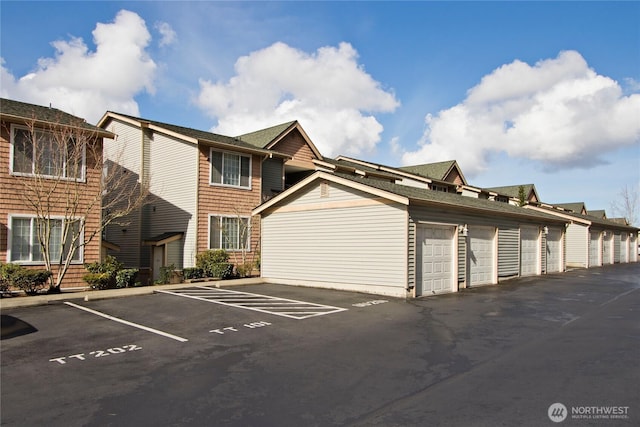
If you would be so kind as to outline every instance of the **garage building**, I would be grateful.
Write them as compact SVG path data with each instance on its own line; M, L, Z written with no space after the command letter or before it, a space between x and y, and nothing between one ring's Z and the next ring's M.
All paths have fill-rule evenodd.
M564 233L566 221L550 215L502 203L395 184L385 181L319 171L255 209L252 214L261 216L261 273L264 281L295 285L331 288L402 297L412 297L457 291L461 287L494 284L505 278L564 270Z

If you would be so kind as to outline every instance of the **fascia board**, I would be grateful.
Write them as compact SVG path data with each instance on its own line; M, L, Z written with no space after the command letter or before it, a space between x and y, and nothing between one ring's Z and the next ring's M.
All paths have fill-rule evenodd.
M557 212L535 206L529 205L525 205L524 208L559 217L559 218L563 218L567 220L589 226L593 223L589 220L581 218L578 218L569 214L561 212Z

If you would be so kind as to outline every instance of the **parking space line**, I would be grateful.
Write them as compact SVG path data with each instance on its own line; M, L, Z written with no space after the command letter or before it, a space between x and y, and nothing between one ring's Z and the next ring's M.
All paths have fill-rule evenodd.
M348 309L318 304L264 295L223 289L211 288L204 286L199 286L192 288L169 291L162 290L157 292L179 296L234 307L301 320L312 317L345 311Z
M64 302L65 304L78 309L97 315L110 320L130 326L150 332L169 338L182 342L186 342L189 340L184 338L174 335L158 330L142 325L127 321L104 313L85 307L69 302Z

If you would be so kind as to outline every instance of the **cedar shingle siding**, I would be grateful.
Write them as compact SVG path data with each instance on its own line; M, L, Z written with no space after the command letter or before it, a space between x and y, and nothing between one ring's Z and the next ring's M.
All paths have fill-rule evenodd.
M50 124L42 126L48 130L51 124L64 123L77 123L78 118L72 119L69 115L58 110L2 99L2 119L0 123L0 189L0 262L9 262L8 251L9 215L19 214L34 215L23 199L23 184L34 178L10 175L10 161L11 139L10 135L11 123L19 123L36 119L43 121L49 120ZM93 158L89 155L92 150L87 150L86 167L86 180L77 185L89 187L88 191L82 191L90 195L98 193L102 158ZM81 279L86 272L82 263L74 263L69 268L62 283L62 288L83 287L87 284ZM101 240L98 234L83 250L83 261L87 263L99 260ZM100 218L100 209L92 209L90 215L84 218L86 230L92 230L99 226ZM97 146L97 153L102 153L102 137L96 136L94 142ZM66 195L61 188L53 192L53 197L59 196L60 200L66 199ZM40 269L44 268L44 264L28 266L26 268ZM53 210L51 215L63 215L63 210ZM88 197L80 202L80 206L86 206L89 201ZM18 117L21 113L23 120Z

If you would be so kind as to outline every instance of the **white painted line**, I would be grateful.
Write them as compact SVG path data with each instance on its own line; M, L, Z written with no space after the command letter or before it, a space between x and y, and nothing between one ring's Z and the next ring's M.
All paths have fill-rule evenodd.
M91 309L69 302L64 302L65 304L78 309L100 316L110 320L134 327L140 329L160 335L169 338L182 342L186 342L189 340L184 338L161 331L155 329L131 322Z
M310 317L336 313L348 310L347 309L319 304L283 298L237 291L226 289L214 289L204 286L197 286L198 289L189 289L173 291L165 291L163 290L155 292L180 296L207 302L265 313L300 320ZM203 291L215 291L216 295L204 294Z

